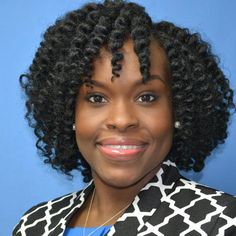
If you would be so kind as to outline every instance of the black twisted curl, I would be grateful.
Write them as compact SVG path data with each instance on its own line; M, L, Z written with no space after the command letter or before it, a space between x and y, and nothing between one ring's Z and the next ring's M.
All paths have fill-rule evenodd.
M182 125L181 129L175 133L172 149L167 157L175 161L180 169L200 171L204 165L204 160L219 143L223 143L227 135L226 131L231 108L234 108L233 99L233 92L229 87L229 83L218 66L217 58L211 53L210 48L197 34L192 34L186 29L181 29L170 23L164 21L154 25L143 7L134 3L130 3L120 0L105 0L103 4L91 3L86 5L80 9L70 12L56 21L54 25L48 28L28 72L20 77L20 83L25 92L27 99L26 104L27 110L26 117L30 125L34 130L37 140L36 145L41 155L45 156L45 161L68 175L73 168L81 171L86 183L92 178L90 167L78 150L72 125L74 121L75 103L78 92L85 79L90 79L93 72L93 60L99 55L101 47L105 47L113 54L111 59L113 78L118 77L123 57L121 49L124 43L128 38L132 38L134 42L134 49L140 64L140 69L144 83L149 77L149 48L150 40L154 37L164 49L169 59L174 112L176 119L180 121Z
M165 50L169 59L170 65L173 102L175 117L182 125L181 129L175 132L173 146L169 156L177 165L181 169L188 170L201 171L204 166L204 161L206 157L210 155L212 151L218 144L223 143L227 137L227 126L230 115L230 109L235 110L235 105L233 102L233 92L229 86L229 80L225 78L224 74L218 66L219 60L211 51L210 45L202 40L199 34L191 34L188 29L182 29L171 23L163 21L154 25L153 34Z

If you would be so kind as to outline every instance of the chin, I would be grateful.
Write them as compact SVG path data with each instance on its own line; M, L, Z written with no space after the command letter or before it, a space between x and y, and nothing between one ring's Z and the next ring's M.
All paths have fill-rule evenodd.
M136 180L129 180L122 178L117 178L115 179L103 179L103 182L110 186L111 187L115 188L120 189L128 188L135 185L138 181Z
M128 174L127 172L115 173L115 171L112 171L114 172L110 174L106 173L108 175L100 175L100 179L101 179L104 184L105 182L105 184L115 188L126 188L131 187L142 182L143 179L150 173L141 174L136 171L137 172L133 173L130 171ZM151 176L144 182L148 182L153 176Z

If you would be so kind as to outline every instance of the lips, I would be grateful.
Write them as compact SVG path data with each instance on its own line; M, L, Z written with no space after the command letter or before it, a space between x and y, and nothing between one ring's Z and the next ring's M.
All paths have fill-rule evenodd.
M122 138L123 139L105 139L101 141L97 144L98 149L109 158L116 159L124 160L128 160L139 157L141 153L145 151L147 147L147 143L137 140L130 139L126 139Z

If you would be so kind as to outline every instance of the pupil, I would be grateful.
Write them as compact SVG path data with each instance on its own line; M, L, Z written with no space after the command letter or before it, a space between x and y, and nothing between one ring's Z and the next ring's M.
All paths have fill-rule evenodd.
M98 103L102 101L101 96L96 95L94 98L95 102L99 102Z
M144 95L143 97L143 101L149 101L150 100L150 96L148 95Z

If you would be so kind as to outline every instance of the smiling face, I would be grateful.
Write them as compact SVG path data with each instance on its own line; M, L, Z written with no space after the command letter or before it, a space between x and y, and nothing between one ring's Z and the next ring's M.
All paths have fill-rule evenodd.
M143 84L141 80L142 76L140 72L138 59L133 49L133 40L128 40L124 45L122 49L124 56L122 63L122 69L119 77L111 81L112 74L111 59L111 54L104 49L101 50L100 57L95 60L92 79L93 83L92 86L84 84L80 89L77 99L75 119L76 127L76 138L79 149L91 168L94 180L99 179L106 184L115 187L125 187L132 186L148 176L149 180L156 172L171 148L173 135L173 123L172 116L171 97L169 85L169 75L167 58L164 51L155 41L151 41L150 48L150 72L151 78L147 83Z

